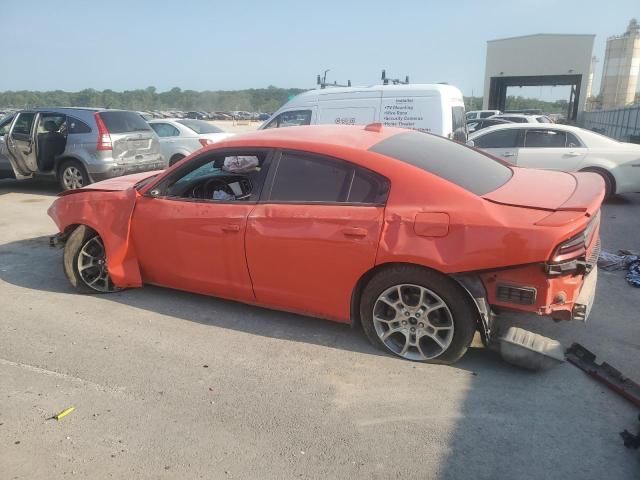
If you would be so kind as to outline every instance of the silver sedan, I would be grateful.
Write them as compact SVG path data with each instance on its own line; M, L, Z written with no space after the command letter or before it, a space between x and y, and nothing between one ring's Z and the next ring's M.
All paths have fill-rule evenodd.
M206 121L192 119L170 118L151 120L148 122L160 139L160 145L162 153L165 159L169 159L170 166L197 150L207 145L216 143L235 134L226 132Z

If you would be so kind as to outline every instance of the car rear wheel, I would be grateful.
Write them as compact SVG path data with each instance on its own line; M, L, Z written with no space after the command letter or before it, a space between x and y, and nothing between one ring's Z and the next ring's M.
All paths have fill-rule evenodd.
M615 181L612 176L612 175L605 171L595 168L588 168L581 171L595 173L601 176L605 184L605 199L609 198L615 194Z
M176 163L184 158L185 158L185 156L180 154L175 154L177 155L172 156L169 163L169 166L173 166Z
M365 333L371 342L382 349L409 360L433 363L453 363L463 356L472 341L476 328L476 314L469 300L454 281L436 272L412 266L398 266L386 269L377 274L364 289L360 306L361 322Z
M107 268L105 247L101 238L95 231L83 225L76 228L66 242L63 258L65 274L73 287L81 293L108 293L121 290L113 284Z
M58 178L60 185L63 190L69 190L81 188L91 183L90 179L86 170L80 162L73 160L63 161L58 170Z

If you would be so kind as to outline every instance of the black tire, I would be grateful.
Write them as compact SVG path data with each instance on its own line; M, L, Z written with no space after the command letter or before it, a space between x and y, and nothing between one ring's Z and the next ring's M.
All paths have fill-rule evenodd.
M91 180L83 164L76 160L67 160L60 163L57 172L57 176L60 187L64 191L82 187L91 184Z
M607 171L595 168L588 168L580 171L584 172L588 172L595 173L601 176L605 184L605 199L607 199L614 195L615 195L615 181L611 174L610 175Z
M181 154L176 154L170 158L169 166L173 166L176 163L184 158L185 158L185 156Z
M114 292L120 290L113 283L110 278L106 269L106 263L95 267L90 267L84 275L80 272L78 258L86 245L97 250L97 242L101 242L99 235L93 230L87 226L81 225L74 230L67 240L64 250L63 259L63 264L65 273L71 285L80 293L85 294L108 293ZM92 286L90 280L99 275L106 276L106 281L100 279L98 284ZM106 260L103 254L102 259ZM104 246L102 251L104 254Z
M406 359L428 363L449 364L459 360L465 353L472 341L477 327L477 312L465 292L451 279L437 272L416 266L400 265L387 268L376 274L365 287L360 302L360 318L363 330L371 343L381 349ZM445 322L453 325L453 333L445 333L449 336L446 341L450 342L446 347L436 346L432 335L438 335L437 331L430 336L424 335L416 341L423 346L419 349L412 346L419 354L430 358L412 358L407 354L403 355L385 344L377 330L373 320L374 309L387 302L377 302L382 294L402 284L411 292L413 286L421 287L430 291L442 300L448 309L441 308L440 313L449 320ZM410 321L423 322L417 324L425 328L420 330L423 334L433 324L439 319L432 319L430 312L425 315L423 310L422 320L416 320L413 313L406 323ZM432 356L422 354L431 342L442 351ZM408 337L402 332L402 338L408 341ZM392 340L394 334L387 339L388 342ZM409 309L408 304L400 307ZM394 318L405 319L396 315ZM377 326L384 325L377 321ZM405 327L396 328L410 328L411 324ZM400 304L404 303L400 298ZM411 338L415 340L415 334Z

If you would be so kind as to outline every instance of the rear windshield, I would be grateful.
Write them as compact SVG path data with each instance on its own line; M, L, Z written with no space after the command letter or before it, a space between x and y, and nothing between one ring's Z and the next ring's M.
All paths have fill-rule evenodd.
M99 113L100 116L109 132L115 134L151 130L151 128L141 115L135 112L123 111L104 111Z
M185 119L176 121L181 124L194 131L195 133L200 134L225 133L221 129L205 121L199 120L193 120Z
M466 146L435 135L417 132L407 132L395 135L378 143L369 149L370 151L403 161L442 178L459 186L477 195L483 195L495 190L506 183L512 177L512 171L502 162Z

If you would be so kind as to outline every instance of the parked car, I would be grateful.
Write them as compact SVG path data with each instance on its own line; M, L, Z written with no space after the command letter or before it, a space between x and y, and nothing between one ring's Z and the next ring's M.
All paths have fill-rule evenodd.
M600 178L590 173L569 173L516 168L481 152L438 136L373 124L368 126L317 126L276 129L242 134L205 148L166 171L133 175L115 181L109 180L56 199L49 211L60 232L58 240L66 239L63 268L71 284L81 293L110 292L123 288L153 284L360 325L373 344L409 360L450 363L463 356L477 329L487 341L498 323L490 313L498 308L546 315L565 320L586 320L592 303L597 275L599 209L605 191Z
M163 169L168 165L161 155L159 139L148 124L138 113L130 111L89 108L39 108L28 110L22 110L0 122L0 178L14 178L21 180L42 174L56 177L63 190L76 189L98 181L135 172Z
M591 131L567 125L553 124L506 124L485 129L470 136L470 142L476 147L500 157L517 166L567 171L591 171L601 176L605 183L607 197L617 193L640 192L640 145L620 142Z
M257 119L259 121L265 121L269 119L270 118L270 114L266 113L259 113Z
M410 85L377 85L366 87L336 87L307 91L296 96L279 109L260 129L265 129L304 125L331 124L365 125L374 122L379 122L386 126L408 128L431 133L464 142L467 137L464 103L462 93L456 87L440 84L412 84Z
M501 114L502 112L499 110L475 110L466 112L466 117L467 121L487 118L492 116Z
M169 159L170 166L199 149L227 138L234 135L231 133L227 133L215 126L205 121L189 119L156 119L148 122L151 127L156 133L160 139L160 144L162 153L165 158Z
M482 119L467 120L467 127L469 134L473 133L485 128L498 125L513 123L507 120L490 118L486 118Z
M194 111L189 111L191 112L187 112L184 116L184 118L202 120L207 120L207 116L200 112Z

